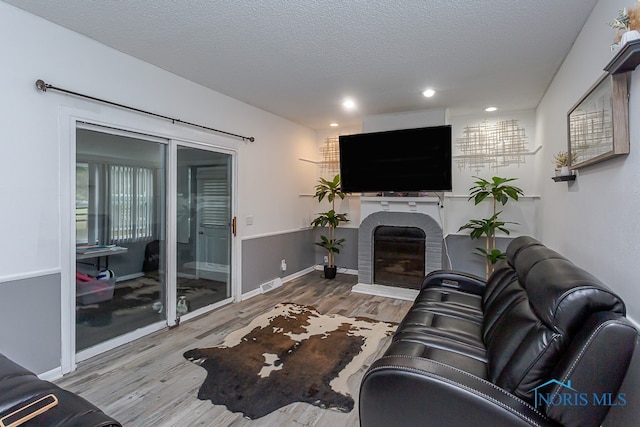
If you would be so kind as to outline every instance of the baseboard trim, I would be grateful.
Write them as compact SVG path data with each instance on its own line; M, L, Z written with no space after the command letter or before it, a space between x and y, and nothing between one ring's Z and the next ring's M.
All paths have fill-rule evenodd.
M312 266L307 268L299 271L290 275L286 276L282 278L283 283L286 283L293 280L303 276L315 270Z
M251 298L261 294L261 289L259 286L258 288L250 291L241 295L241 301L243 301Z
M267 286L271 288L269 289L274 289L281 286L281 285L303 276L315 270L313 266L281 278L275 278L262 284L257 288L247 292L241 295L241 301L243 301L264 293L262 288L273 282L280 280L282 282L276 286Z
M54 381L59 379L63 377L62 370L61 366L40 374L38 374L38 378L45 381Z
M358 275L358 270L343 268L338 267L337 269L337 273L347 274L352 275ZM311 269L318 271L323 271L324 269L324 265L314 265Z
M386 297L409 301L414 301L420 291L417 290L400 288L382 285L358 283L352 287L352 292L365 294Z
M145 275L143 272L139 272L139 273L130 274L128 275L118 276L116 280L118 282L136 279L142 277L146 276Z

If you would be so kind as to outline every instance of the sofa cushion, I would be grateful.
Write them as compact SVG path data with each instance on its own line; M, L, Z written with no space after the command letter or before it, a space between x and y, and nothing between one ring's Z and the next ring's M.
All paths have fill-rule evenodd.
M407 314L399 326L394 336L394 340L398 339L404 334L414 333L425 335L435 336L444 339L458 342L484 350L484 345L481 334L481 323L472 321L449 315L439 313L420 307L414 307Z
M566 260L566 258L554 251L544 246L538 245L529 245L518 252L511 261L512 264L520 281L523 285L527 282L527 277L532 268L536 266L539 262L556 259L561 260Z
M494 330L491 340L487 342L487 354L489 378L493 383L526 400L531 400L533 395L531 389L541 384L554 368L559 356L561 345L558 341L559 337L539 322L526 299L522 299L510 307L508 312Z
M427 359L442 363L484 379L487 379L487 370L486 363L482 356L483 352L472 348L465 348L462 345L456 348L449 343L439 342L438 338L427 339L427 337L407 336L403 340L395 341L390 345L385 355L387 356L418 357Z
M482 303L483 311L486 311L496 299L502 294L503 290L517 279L515 272L505 260L496 265L496 268L487 281L485 292L482 296Z
M496 331L503 322L508 322L511 308L521 302L527 300L526 292L514 276L512 280L505 285L502 290L485 308L483 315L483 339L486 345L491 342Z
M458 307L463 307L474 311L481 314L482 310L482 297L457 290L458 289L444 288L428 288L421 291L415 301L416 304L432 303L436 303L441 306L452 305Z
M510 242L506 250L507 259L511 267L515 268L515 261L522 250L528 248L532 246L544 246L541 242L534 238L529 236L520 236Z
M483 337L487 351L488 371L489 379L497 385L528 401L533 399L534 389L548 379L578 330L593 313L605 311L624 315L624 303L597 279L555 252L528 238L515 245L520 249L509 251L508 264L516 266L517 278L507 285L485 308L484 314Z
M546 326L561 334L573 335L592 313L603 311L610 311L625 316L625 307L623 301L596 278L587 272L577 267L566 259L544 259L531 268L524 284L532 307L536 314Z

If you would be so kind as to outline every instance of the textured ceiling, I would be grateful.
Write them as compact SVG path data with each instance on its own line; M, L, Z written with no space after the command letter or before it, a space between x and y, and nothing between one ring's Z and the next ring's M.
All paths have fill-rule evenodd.
M362 116L433 108L449 108L452 115L476 114L489 104L508 110L530 109L536 106L577 36L597 0L295 0L179 0L3 0L9 3L214 90L314 129L325 129L332 120L344 126L359 124ZM343 112L340 104L345 96L352 96L360 106L354 113ZM438 90L434 98L424 98L421 93L427 86Z

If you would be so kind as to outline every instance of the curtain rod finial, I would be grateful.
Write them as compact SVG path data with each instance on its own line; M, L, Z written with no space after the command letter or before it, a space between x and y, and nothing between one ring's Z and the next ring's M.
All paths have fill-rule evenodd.
M43 92L46 92L47 88L48 85L42 80L40 79L38 79L35 83L37 89Z

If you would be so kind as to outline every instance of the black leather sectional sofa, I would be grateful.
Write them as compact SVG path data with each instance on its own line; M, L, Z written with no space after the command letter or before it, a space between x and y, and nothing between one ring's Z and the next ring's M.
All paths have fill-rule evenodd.
M41 380L33 373L0 354L0 426L5 427L13 426L80 427L121 427L120 423L108 416L98 408L84 399L49 382Z
M360 421L363 427L382 426L599 426L612 406L625 404L628 398L618 392L630 362L637 339L637 331L625 317L625 305L620 298L597 279L533 238L520 236L509 244L506 260L500 263L487 281L461 273L442 271L431 273L424 279L421 290L413 306L400 324L386 353L369 368L362 380L359 399Z

